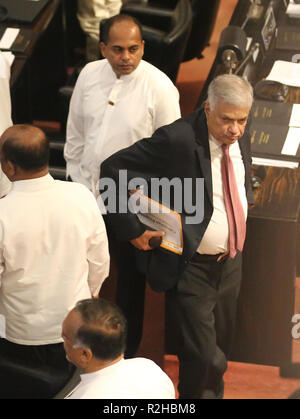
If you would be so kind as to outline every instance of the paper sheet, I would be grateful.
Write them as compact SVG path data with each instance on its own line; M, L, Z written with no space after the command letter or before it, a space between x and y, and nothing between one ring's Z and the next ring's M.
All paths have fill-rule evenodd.
M290 2L286 10L286 15L287 13L290 17L299 18L300 16L300 4L297 4L293 1L295 0L290 0Z
M292 110L291 117L289 122L289 126L292 127L296 127L300 128L300 104L294 104Z
M291 62L278 60L274 64L272 69L270 73L266 79L269 80L279 82L286 85L296 87L300 87L300 64Z
M18 28L7 28L4 33L0 41L0 49L10 49L13 44L15 41L20 31L20 29Z
M297 169L300 163L287 161L271 159L255 157L252 157L252 163L255 165L264 166L281 167L293 169Z
M300 141L300 128L290 127L284 145L282 149L281 154L295 156L297 153L299 147Z
M170 251L181 255L183 251L183 239L181 218L180 214L147 197L139 191L136 191L131 197L138 205L139 211L137 215L140 221L152 229L158 231L160 230L165 232L165 235L162 239L161 247L162 247Z

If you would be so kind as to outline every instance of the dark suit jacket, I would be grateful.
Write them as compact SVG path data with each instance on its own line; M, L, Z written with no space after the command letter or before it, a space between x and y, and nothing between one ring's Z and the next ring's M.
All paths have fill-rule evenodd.
M182 118L169 125L158 129L151 138L144 139L127 148L120 151L108 158L101 166L101 178L113 178L120 190L128 185L119 185L119 170L127 170L128 181L135 177L142 177L148 182L153 178L160 178L165 177L170 180L179 177L182 181L186 178L193 179L193 195L195 199L195 178L204 178L205 183L204 202L204 218L201 223L194 225L186 224L186 216L191 214L181 213L182 219L184 248L182 257L161 248L147 252L137 251L137 262L139 267L144 270L150 285L155 291L164 291L171 288L175 285L186 265L193 256L197 249L211 218L213 210L212 180L210 154L206 117L203 110L198 110L190 115ZM145 227L140 223L136 215L132 214L107 214L108 223L113 229L119 240L130 240L139 236L145 231ZM252 203L252 194L250 178L251 163L249 134L245 133L239 141L242 156L245 168L245 185L248 201ZM127 201L128 195L124 193L118 196L122 201ZM167 204L174 210L173 201ZM157 201L159 197L151 197Z

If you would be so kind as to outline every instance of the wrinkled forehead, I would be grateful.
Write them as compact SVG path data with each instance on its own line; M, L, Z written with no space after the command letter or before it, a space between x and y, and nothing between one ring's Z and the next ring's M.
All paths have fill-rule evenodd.
M214 109L214 112L220 116L224 117L228 117L230 119L243 119L248 117L251 108L248 106L238 106L231 104L222 102L218 102L220 103L217 103Z

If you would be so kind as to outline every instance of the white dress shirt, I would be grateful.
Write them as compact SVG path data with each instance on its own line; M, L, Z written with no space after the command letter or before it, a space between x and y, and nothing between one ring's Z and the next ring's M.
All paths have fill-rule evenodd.
M175 399L175 391L174 386L171 380L161 368L151 360L144 358L134 358L130 359L123 359L105 368L95 372L81 375L81 382L70 395L65 398L69 399Z
M6 129L12 125L11 114L11 106L10 87L9 83L10 79L10 65L4 54L0 52L0 114L0 137ZM11 187L11 183L3 172L0 165L0 198L6 195L9 191Z
M149 63L141 61L137 69L128 75L123 75L118 80L107 59L88 63L81 72L79 76L71 99L67 127L67 138L64 153L67 164L67 173L73 180L84 184L97 195L96 187L100 173L99 169L102 162L116 152L131 145L142 138L150 137L157 128L172 122L180 117L179 94L175 86L165 74Z
M214 210L210 221L197 251L201 254L208 254L213 255L226 252L228 251L228 243L229 233L228 222L224 199L221 169L221 160L223 155L222 144L211 136L209 140L211 159L211 164L213 188L213 204ZM245 170L238 142L237 142L229 146L229 154L233 163L234 170L240 197L246 220L247 216L248 207L245 187Z
M6 339L17 344L32 345L42 345L62 342L61 333L61 326L65 317L78 301L98 294L101 284L108 275L109 267L109 258L107 237L104 223L93 194L81 184L54 180L49 174L39 178L13 182L12 189L7 196L0 200L0 314L4 316L6 323Z

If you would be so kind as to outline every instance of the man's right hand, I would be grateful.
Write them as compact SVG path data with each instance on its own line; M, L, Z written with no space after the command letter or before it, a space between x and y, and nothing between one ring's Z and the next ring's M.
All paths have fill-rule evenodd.
M147 251L152 250L154 247L149 246L149 241L151 238L158 237L163 237L166 233L162 231L158 231L146 230L142 235L135 239L130 240L131 244L137 248L137 249Z

